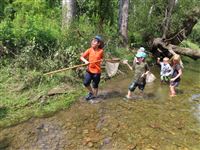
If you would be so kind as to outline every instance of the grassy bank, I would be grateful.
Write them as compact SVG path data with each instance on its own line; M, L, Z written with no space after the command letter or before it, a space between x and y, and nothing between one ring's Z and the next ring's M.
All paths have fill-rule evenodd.
M44 77L41 73L34 71L27 71L20 69L12 68L11 66L7 67L1 67L0 72L1 76L0 81L0 128L9 126L14 125L21 122L33 117L49 116L58 111L66 108L76 100L84 93L83 88L80 87L81 80L75 79L72 74L72 72L67 72L57 75L50 77ZM79 89L78 91L75 89Z

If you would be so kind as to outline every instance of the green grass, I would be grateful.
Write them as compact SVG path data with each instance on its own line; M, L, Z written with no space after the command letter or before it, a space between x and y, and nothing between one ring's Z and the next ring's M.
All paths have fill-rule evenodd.
M189 40L184 40L181 44L182 47L185 47L197 50L200 49L199 45L196 44Z
M32 117L38 117L47 116L51 115L60 110L64 109L68 107L83 94L83 90L80 89L76 92L77 87L77 83L72 83L73 77L68 73L64 73L50 77L44 77L39 73L34 71L30 72L22 71L23 70L14 69L11 67L1 67L0 72L1 76L0 81L0 128L2 128L14 125L27 120ZM48 97L43 100L35 98L41 95L46 96L48 91L53 88L64 83L74 87L66 92L65 94L62 94ZM17 73L14 72L17 71Z

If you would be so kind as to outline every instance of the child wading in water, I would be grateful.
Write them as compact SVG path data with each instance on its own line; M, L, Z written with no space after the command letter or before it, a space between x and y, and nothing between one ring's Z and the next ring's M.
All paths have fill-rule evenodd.
M146 62L145 61L146 56L147 56L145 52L138 52L136 55L137 60L134 66L135 68L135 73L133 82L131 83L129 87L128 94L126 96L127 99L131 99L132 97L132 93L136 88L137 87L141 90L142 94L146 84L146 75L148 74L149 70L149 68ZM127 63L129 62L123 62L128 65L131 70L133 70L133 68Z
M173 70L172 69L172 68L169 63L169 58L168 57L164 57L163 60L163 62L160 61L160 58L157 58L157 63L161 65L161 69L160 74L161 78L161 82L168 82L169 83L170 82L170 78Z
M91 42L91 47L84 52L80 58L85 64L89 64L88 65L84 79L84 83L83 81L84 86L88 89L89 92L85 99L88 100L94 99L97 96L98 92L98 86L100 81L101 73L101 62L103 58L103 46L104 44L102 38L99 36L95 36L95 37ZM91 85L91 80L92 82L92 88ZM94 62L96 63L93 63Z
M172 59L172 66L173 70L172 77L170 81L170 90L171 94L170 95L171 97L176 96L176 92L175 87L177 87L179 84L181 79L180 77L182 74L182 69L180 63L180 55L177 55L177 54L173 56Z

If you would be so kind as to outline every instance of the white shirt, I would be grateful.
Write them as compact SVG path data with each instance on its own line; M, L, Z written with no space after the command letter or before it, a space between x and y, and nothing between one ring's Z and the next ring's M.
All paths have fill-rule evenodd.
M161 70L160 75L163 76L168 76L172 74L173 70L171 66L169 65L171 64L165 64L162 62L160 62L161 68Z

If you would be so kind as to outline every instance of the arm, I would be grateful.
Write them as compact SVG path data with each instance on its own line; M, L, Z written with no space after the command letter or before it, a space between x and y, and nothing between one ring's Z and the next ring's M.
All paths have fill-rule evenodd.
M182 75L182 70L181 67L178 71L178 72L177 76L171 79L170 81L174 81Z
M82 61L86 64L89 64L89 61L86 59L85 58L89 56L89 50L87 50L81 55L80 60Z
M160 58L158 56L157 60L157 63L160 64Z
M134 57L133 64L134 67L138 61L136 57Z
M149 64L146 64L145 69L145 73L143 73L141 77L145 77L150 71L150 69L148 65Z
M128 66L130 70L132 70L134 69L130 66L131 65L127 63L126 65Z
M130 70L134 70L133 69L128 62L128 60L124 60L123 63L124 64L126 64L129 68Z
M86 64L90 64L89 63L83 56L80 57L81 61L82 61Z

